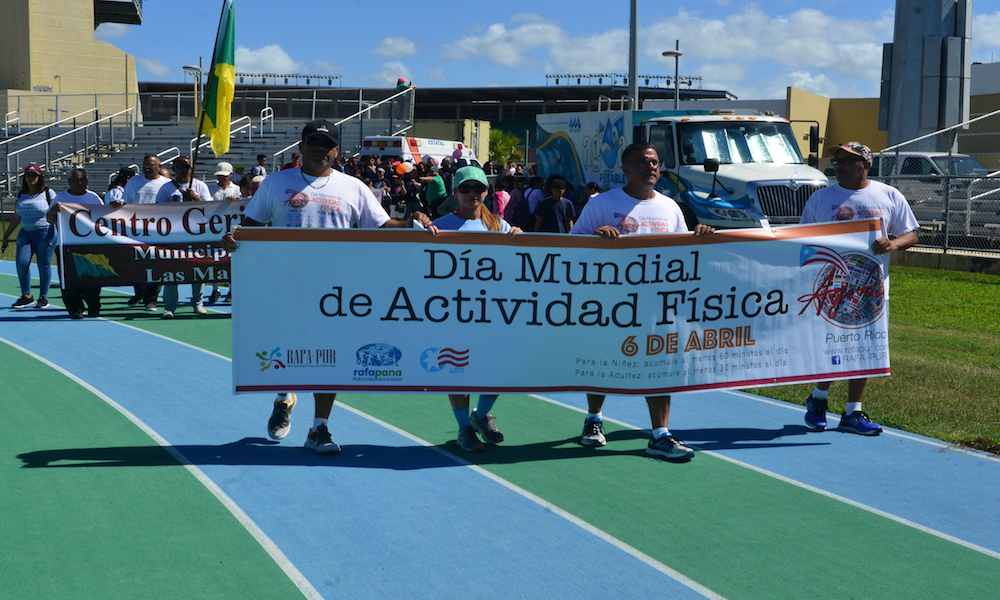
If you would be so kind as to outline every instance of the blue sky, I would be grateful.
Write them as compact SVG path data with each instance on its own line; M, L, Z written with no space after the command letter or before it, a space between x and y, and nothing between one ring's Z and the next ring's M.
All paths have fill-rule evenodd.
M629 1L550 0L487 2L400 4L357 0L272 2L236 0L237 72L341 75L344 87L392 87L400 75L423 87L546 86L546 74L628 73ZM783 98L789 85L832 97L873 97L878 95L882 44L892 40L894 0L771 1L705 0L698 2L658 2L639 0L639 75L673 75L673 59L660 56L680 39L680 75L701 77L704 89L725 89L744 99ZM102 25L95 34L136 57L139 81L184 82L183 65L210 61L221 0L145 1L143 26ZM974 3L973 61L1000 62L1000 5L981 0Z

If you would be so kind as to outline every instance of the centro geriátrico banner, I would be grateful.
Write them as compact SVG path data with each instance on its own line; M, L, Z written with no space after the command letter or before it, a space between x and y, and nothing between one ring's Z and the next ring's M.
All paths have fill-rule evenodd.
M220 240L225 233L241 222L243 211L249 200L231 200L218 202L193 202L129 205L119 207L65 203L59 214L58 231L61 248L62 285L63 289L119 285L140 285L224 281L229 281L229 253L222 248Z
M876 220L755 230L730 230L699 238L691 234L633 236L610 241L593 236L521 234L511 241L504 234L443 232L434 237L424 232L393 230L312 230L273 228L239 228L233 262L234 286L240 295L233 312L233 363L235 392L279 391L518 392L573 391L652 394L889 375L884 262L869 251L879 232Z

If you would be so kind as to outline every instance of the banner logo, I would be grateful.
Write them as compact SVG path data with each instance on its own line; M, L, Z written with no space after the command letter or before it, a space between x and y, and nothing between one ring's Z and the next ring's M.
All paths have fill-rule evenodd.
M275 370L285 368L287 366L280 360L279 360L282 355L280 348L276 348L268 354L266 351L256 353L257 358L261 359L261 372L265 371L273 367Z
M449 348L428 348L421 354L420 361L421 366L427 371L432 373L440 371L447 366L451 366L451 372L462 372L469 363L469 349L463 350L457 350Z
M803 267L810 264L821 264L822 268L815 281L812 293L801 296L798 300L805 304L799 314L803 314L814 301L816 313L830 323L843 328L859 328L868 326L878 320L886 310L882 275L880 263L863 253L849 252L842 255L833 250L820 246L802 246L799 265Z
M101 277L118 276L118 274L110 264L107 256L103 254L80 254L73 252L71 254L76 272L78 276L95 277Z
M381 343L375 343L364 346L357 351L356 355L357 363L362 368L354 370L353 380L360 381L382 382L387 381L402 381L403 371L397 366L402 355L400 350L392 345Z

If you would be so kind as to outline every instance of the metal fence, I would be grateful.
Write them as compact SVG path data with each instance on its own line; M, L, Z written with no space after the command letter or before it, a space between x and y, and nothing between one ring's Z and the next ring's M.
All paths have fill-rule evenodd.
M909 202L920 225L918 245L942 249L946 252L958 250L1000 254L1000 110L976 118L962 124L885 149L874 156L870 177L896 187Z

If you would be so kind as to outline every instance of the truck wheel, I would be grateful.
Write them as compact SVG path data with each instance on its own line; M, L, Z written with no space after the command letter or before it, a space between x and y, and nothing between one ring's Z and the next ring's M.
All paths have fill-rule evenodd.
M693 231L699 223L699 221L697 217L691 208L686 204L682 203L678 203L678 204L682 211L686 223L689 230Z

